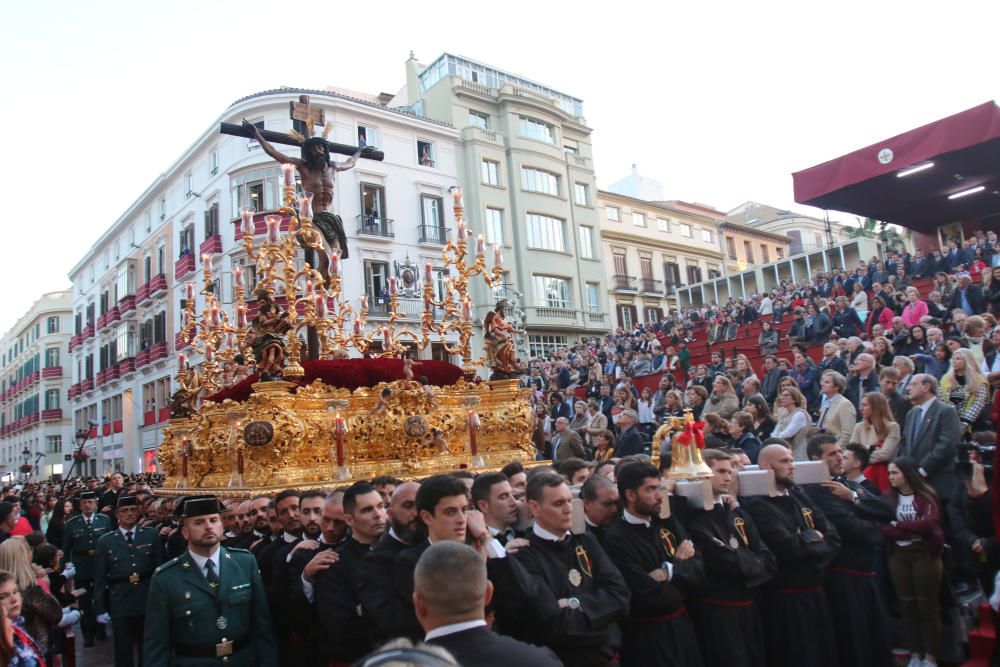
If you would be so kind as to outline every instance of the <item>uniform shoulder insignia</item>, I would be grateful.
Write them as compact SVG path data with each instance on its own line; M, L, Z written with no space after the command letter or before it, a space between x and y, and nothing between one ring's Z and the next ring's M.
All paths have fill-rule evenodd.
M70 518L66 523L67 526L74 523L79 521L82 517L79 515L75 515L71 517Z
M248 549L231 547L225 547L228 552L233 553L248 554L253 555Z
M180 555L164 563L155 569L155 573L159 573L174 566L180 562L182 558Z

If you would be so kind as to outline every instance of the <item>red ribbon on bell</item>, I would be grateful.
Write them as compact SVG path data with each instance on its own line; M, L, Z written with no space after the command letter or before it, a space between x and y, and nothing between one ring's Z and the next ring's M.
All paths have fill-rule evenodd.
M695 421L689 421L685 423L685 430L676 437L677 443L687 446L694 442L698 449L703 449L705 445L703 428L704 430L705 422Z

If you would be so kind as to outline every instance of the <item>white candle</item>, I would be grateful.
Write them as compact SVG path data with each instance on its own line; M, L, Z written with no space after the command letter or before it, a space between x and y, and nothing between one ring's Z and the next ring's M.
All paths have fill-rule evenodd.
M479 234L477 237L477 255L482 255L485 251L485 238L483 234Z
M459 208L463 207L463 193L462 188L456 186L450 187L450 192L453 198L454 202L454 206Z
M246 327L247 323L247 312L245 306L242 305L237 307L237 326L241 329Z
M283 176L284 186L294 188L295 186L295 165L287 163L281 165Z
M367 299L366 295L360 295L359 300L360 306L362 311L366 311L368 308L367 303Z
M255 225L253 219L255 213L255 209L251 207L243 208L240 212L242 220L242 230L245 235L253 235L255 232Z
M194 299L195 290L194 289L194 284L189 281L186 285L186 297L189 301Z
M241 283L243 275L243 270L241 266L236 266L234 269L234 278L237 284Z
M210 267L211 259L211 255L207 253L203 253L201 256L202 262L206 267Z
M462 321L471 321L471 302L467 296L462 303Z
M307 296L312 294L313 290L313 284L311 280L307 280L306 285L305 292Z
M267 229L267 238L270 243L277 243L279 240L279 236L281 217L277 215L270 215L265 218Z
M354 333L357 335L361 335L362 331L362 325L360 319L356 318L354 320Z
M178 362L180 370L186 370L186 356L183 352L178 355Z
M316 295L315 298L316 314L318 317L325 318L327 311L327 306L325 297L322 295Z
M503 260L502 255L502 251L501 246L498 244L493 246L494 256L494 266L501 266Z
M462 221L457 222L457 235L459 241L465 240L466 236L466 224Z
M205 363L212 363L214 356L214 352L212 344L210 343L206 343L204 357Z
M426 284L431 284L433 281L432 265L431 262L425 262L425 275L424 279Z
M330 271L330 275L339 275L340 271L340 253L338 249L334 248L331 252L329 257Z

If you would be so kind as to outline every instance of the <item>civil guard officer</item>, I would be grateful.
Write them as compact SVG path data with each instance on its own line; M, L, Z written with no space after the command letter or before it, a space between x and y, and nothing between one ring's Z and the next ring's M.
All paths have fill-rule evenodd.
M255 558L248 551L221 547L223 531L218 500L213 496L190 496L178 502L177 511L188 550L158 568L151 579L146 615L143 662L146 667L204 667L223 664L244 667L269 667L279 664L265 591Z
M66 559L73 563L76 571L75 583L78 588L85 588L87 592L79 598L79 606L82 614L81 623L85 647L92 647L95 642L95 635L99 634L104 635L102 626L99 630L94 609L94 572L98 539L111 530L111 521L106 515L97 513L97 495L95 491L88 490L79 493L79 507L81 514L73 517L66 523L62 548Z
M117 529L104 534L98 541L94 576L95 590L94 607L99 623L112 623L115 667L131 667L136 664L141 664L144 622L150 577L163 560L162 546L156 529L137 525L139 517L139 503L134 496L119 496L116 505ZM134 660L135 649L139 649L139 661Z

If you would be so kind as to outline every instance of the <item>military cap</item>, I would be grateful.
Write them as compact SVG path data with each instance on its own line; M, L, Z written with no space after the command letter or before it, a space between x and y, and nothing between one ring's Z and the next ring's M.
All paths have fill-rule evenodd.
M178 505L176 513L181 518L190 518L200 516L215 514L220 514L222 511L217 496L207 495L205 496L189 496L182 498Z
M116 508L128 507L137 506L139 505L137 498L133 496L122 496L117 500Z
M78 496L79 500L97 500L98 498L96 491L83 491Z

